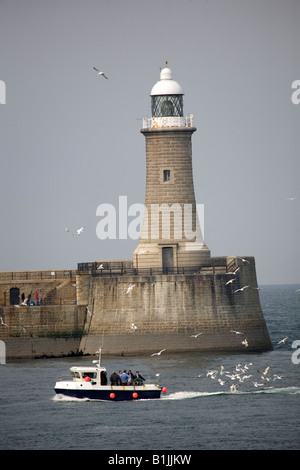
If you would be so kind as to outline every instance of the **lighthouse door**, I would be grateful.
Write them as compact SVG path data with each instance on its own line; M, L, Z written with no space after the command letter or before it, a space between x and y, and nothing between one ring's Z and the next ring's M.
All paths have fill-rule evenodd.
M165 247L163 248L162 249L162 256L163 272L166 273L167 273L170 267L172 272L173 264L173 247Z

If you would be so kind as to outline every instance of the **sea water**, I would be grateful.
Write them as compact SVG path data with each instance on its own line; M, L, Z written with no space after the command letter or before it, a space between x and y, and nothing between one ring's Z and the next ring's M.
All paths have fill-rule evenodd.
M300 356L294 346L300 335L300 285L283 285L279 286L261 286L260 295L262 307L274 349L264 353L248 353L246 347L244 353L185 353L169 354L166 349L160 356L146 357L103 357L102 361L109 373L123 369L139 370L149 383L158 382L168 390L160 400L139 400L127 402L97 401L70 399L55 395L53 388L57 379L69 377L69 368L73 365L91 364L93 357L10 361L5 365L0 365L0 449L30 450L114 450L206 450L299 449L300 437ZM190 340L201 342L201 335ZM287 336L285 343L277 343Z

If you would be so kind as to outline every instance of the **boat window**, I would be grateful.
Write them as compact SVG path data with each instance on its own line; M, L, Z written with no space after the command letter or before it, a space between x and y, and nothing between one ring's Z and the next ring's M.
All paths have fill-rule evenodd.
M92 379L96 378L97 377L96 372L83 372L82 374L83 378L87 377L87 376L91 378Z
M75 378L80 378L80 376L79 372L72 372L72 377Z

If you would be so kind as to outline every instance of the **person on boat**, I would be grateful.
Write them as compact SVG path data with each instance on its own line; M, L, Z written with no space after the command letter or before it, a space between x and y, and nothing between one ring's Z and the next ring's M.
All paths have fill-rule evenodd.
M123 385L127 385L128 378L130 377L127 373L125 369L122 374L121 372L121 374L120 377L122 381Z
M137 385L143 385L143 383L146 379L138 372L140 371L136 371L136 375L134 377L134 384Z
M120 385L121 383L121 381L119 376L115 371L111 374L110 379L111 385Z
M128 370L128 376L129 376L127 380L127 385L132 385L134 382L134 375L131 370Z
M106 371L101 371L100 378L101 376L101 385L107 385L107 375Z

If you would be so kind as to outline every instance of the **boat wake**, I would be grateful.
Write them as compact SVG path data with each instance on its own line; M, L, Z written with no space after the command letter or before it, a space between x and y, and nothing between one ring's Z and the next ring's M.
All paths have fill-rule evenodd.
M271 388L266 388L258 390L244 391L240 391L238 390L233 392L229 391L207 392L186 391L182 391L171 393L161 398L163 400L181 400L198 398L203 397L207 397L221 395L237 395L262 394L274 394L279 393L296 394L300 394L300 387L296 387L292 386L293 387Z

